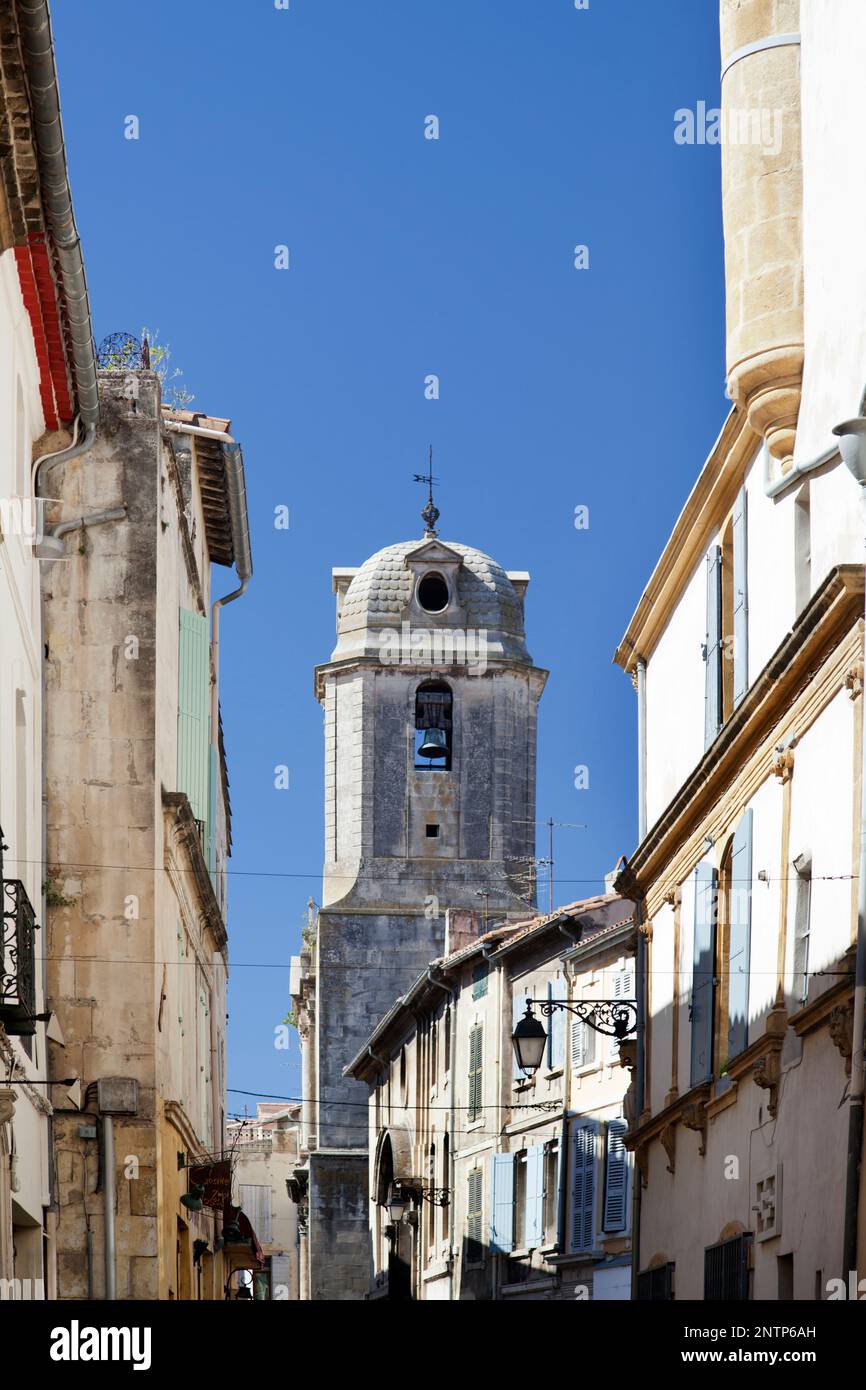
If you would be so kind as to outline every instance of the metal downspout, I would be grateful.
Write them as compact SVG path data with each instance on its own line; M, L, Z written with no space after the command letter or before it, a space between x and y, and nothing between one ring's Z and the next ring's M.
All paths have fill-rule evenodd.
M104 1253L105 1275L105 1300L116 1300L116 1279L115 1168L115 1153L113 1119L112 1115L102 1115L104 1179L103 1189L104 1203Z
M646 939L641 929L643 915L641 899L636 899L635 906L636 945L636 995L637 1013L635 1077L636 1121L639 1125L645 1102L646 981ZM638 842L642 843L647 833L647 724L646 701L646 661L639 657L637 665L638 727ZM640 1171L635 1159L633 1178L632 1219L632 1300L637 1296L637 1278L640 1267L640 1235L642 1188Z
M866 1089L866 1060L864 1056L864 1036L866 1032L866 689L861 694L861 717L863 724L861 775L861 796L857 930L854 984L854 1003L848 1136L847 1147L842 1276L847 1280L858 1267L858 1234L860 1199L861 1195L864 1118L864 1093ZM860 485L861 507L866 515L866 486Z

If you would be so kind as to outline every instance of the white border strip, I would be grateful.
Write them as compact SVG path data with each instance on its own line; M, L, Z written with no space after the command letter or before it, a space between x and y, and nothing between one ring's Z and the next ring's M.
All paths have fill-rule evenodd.
M782 46L799 45L801 41L801 36L798 32L768 37L755 41L737 50L729 56L721 71L721 79L723 79L730 68L740 60L755 53Z

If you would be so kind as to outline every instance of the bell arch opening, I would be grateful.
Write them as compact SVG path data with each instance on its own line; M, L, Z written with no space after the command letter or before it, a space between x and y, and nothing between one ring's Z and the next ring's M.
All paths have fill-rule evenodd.
M450 687L443 681L427 681L417 688L415 699L415 744L414 765L417 770L446 771L451 770L452 758L453 710L453 697Z

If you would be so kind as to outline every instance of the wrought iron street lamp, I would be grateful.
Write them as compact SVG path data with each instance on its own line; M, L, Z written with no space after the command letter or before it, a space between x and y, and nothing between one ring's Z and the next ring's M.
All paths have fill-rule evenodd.
M392 1183L389 1189L387 1201L387 1207L391 1223L396 1227L401 1223L409 1204L408 1196L400 1185Z
M512 1039L518 1066L526 1076L532 1076L541 1065L548 1035L542 1023L533 1013L533 1006L537 1006L543 1016L548 1017L560 1010L570 1013L601 1034L614 1037L621 1043L637 1026L637 1006L634 1000L589 1000L570 1002L556 1000L527 998L525 1014L515 1028Z

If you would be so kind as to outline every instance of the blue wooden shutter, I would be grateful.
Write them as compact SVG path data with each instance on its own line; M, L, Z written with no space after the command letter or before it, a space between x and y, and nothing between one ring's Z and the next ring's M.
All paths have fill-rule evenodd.
M544 1145L537 1145L528 1149L525 1156L526 1166L525 1201L525 1245L527 1249L536 1248L543 1243L544 1235Z
M734 506L732 526L733 532L733 597L734 601L733 624L733 662L734 666L733 693L733 706L738 706L748 688L748 602L747 579L747 515L746 490L742 487Z
M745 1049L748 1043L749 988L752 885L752 842L753 814L751 808L745 813L735 833L732 850L729 901L729 922L728 1057L733 1058Z
M565 1031L567 1015L564 1009L557 1009L547 1021L548 1029L548 1067L552 1070L562 1067L564 1063ZM566 980L559 976L548 984L548 999L552 1001L565 1001L567 994Z
M623 1119L615 1119L608 1122L606 1129L606 1147L604 1213L603 1227L606 1232L621 1232L627 1228L628 1155L623 1142L627 1127Z
M207 618L180 608L179 619L178 755L177 780L179 790L187 794L195 819L206 824L209 810L209 712L210 678Z
M707 554L707 627L705 651L705 746L709 747L721 727L722 697L722 661L721 632L722 623L721 548L714 545Z
M594 1210L595 1204L596 1134L596 1125L594 1121L586 1121L573 1127L571 1134L571 1248L573 1252L593 1249L595 1234Z
M702 861L695 870L695 901L693 947L693 971L691 1001L691 1086L697 1085L711 1077L713 1061L712 1053L714 1019L717 875L714 867Z
M499 1253L510 1253L513 1248L514 1208L514 1157L511 1153L491 1155L492 1194L489 1243L492 1251Z

